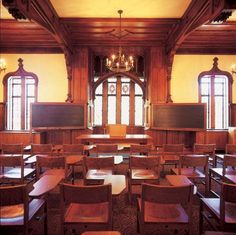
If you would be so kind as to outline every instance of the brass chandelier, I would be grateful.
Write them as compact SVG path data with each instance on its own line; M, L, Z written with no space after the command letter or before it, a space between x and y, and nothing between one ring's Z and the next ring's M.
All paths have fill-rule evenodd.
M127 35L122 36L121 21L121 16L123 12L123 10L118 10L118 15L119 13L120 19L119 31L118 35L112 35L115 36L117 39L118 37L119 44L118 53L114 54L111 55L111 57L106 59L106 65L109 70L115 72L123 72L130 71L134 66L134 59L132 55L128 56L126 55L122 52L121 41L122 37L126 36Z

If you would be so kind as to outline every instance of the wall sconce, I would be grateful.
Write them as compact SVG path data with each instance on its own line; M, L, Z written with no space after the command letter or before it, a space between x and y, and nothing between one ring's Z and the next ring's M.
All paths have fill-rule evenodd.
M236 64L233 64L231 67L231 71L232 75L236 75Z
M5 73L5 71L7 67L6 64L7 66L5 59L4 58L0 58L0 74L3 70Z

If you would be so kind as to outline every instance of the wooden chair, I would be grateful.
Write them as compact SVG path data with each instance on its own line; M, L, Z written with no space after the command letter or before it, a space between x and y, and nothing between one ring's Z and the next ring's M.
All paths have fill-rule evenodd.
M84 153L84 145L82 144L63 144L62 147L62 151L63 155L83 155Z
M121 233L117 231L86 231L88 232L84 232L80 235L121 235Z
M53 149L53 148L52 144L31 144L31 155L41 154L42 155L52 155Z
M214 180L216 182L221 184L223 179L224 182L225 178L225 175L236 175L236 168L235 170L236 164L236 155L226 154L225 153L223 160L223 166L220 168L210 168L209 171L209 188L212 193L218 196L218 195L216 192L212 190L212 180Z
M236 144L226 144L225 150L225 154L232 154L232 155L236 154ZM224 154L217 154L215 155L216 157L216 161L223 164Z
M209 191L208 174L208 161L209 155L191 154L187 155L182 155L180 156L180 160L178 168L172 168L171 170L174 174L179 175L184 175L188 177L195 184L204 181L205 187L205 194L207 195ZM202 168L202 172L198 169L196 168ZM202 195L201 194L198 189L198 194Z
M74 183L75 177L75 172L83 174L83 161L84 149L84 145L82 144L63 144L62 149L62 153L67 159L67 163L68 163L68 159L73 159L72 162L76 162L75 161L77 158L77 162L72 164L68 164L69 165L71 165L72 171L72 183Z
M105 157L98 157L100 158L94 157L84 157L84 180L85 184L102 184L106 175L112 175L114 171L114 157L112 156L107 156Z
M47 230L46 221L46 207L44 199L34 199L30 201L28 197L28 192L26 183L25 185L5 186L1 186L0 189L1 200L0 209L1 213L0 214L0 230L1 234L12 234L17 232L17 235L20 231L24 235L28 235L29 233L34 234L35 229L41 227L40 223L44 222L44 234L46 234L46 228Z
M212 162L213 167L217 167L216 166L217 163L215 154L216 146L215 144L196 144L195 142L193 150L194 150L195 155L196 154L208 154L209 156L209 161Z
M23 144L2 144L1 148L2 152L2 154L23 154Z
M63 175L64 180L70 176L70 172L67 167L66 162L66 160L64 156L49 156L37 155L36 168L36 178L38 179L43 175Z
M105 132L111 136L126 136L127 130L127 125L123 124L108 124L107 126L106 124L106 128Z
M129 190L129 198L130 202L132 202L133 188L134 185L140 185L144 182L157 183L159 183L160 175L160 158L156 156L132 156L131 154L129 164L129 176L128 180Z
M179 162L179 155L184 153L184 144L165 144L162 146L162 150L161 155L162 157L161 161L163 165L163 172L164 170L164 165L173 165L177 166L177 165Z
M156 234L156 231L160 232L160 230L173 230L186 229L191 235L192 221L192 205L193 185L183 186L164 186L148 184L144 183L142 186L141 199L138 199L138 223L140 235L151 234Z
M35 169L29 168L24 167L24 162L23 155L11 155L7 156L5 155L0 155L0 165L1 169L0 180L1 183L23 183L30 182L33 178L35 174Z
M153 148L152 144L140 145L142 144L131 144L130 147L130 155L148 155L152 152Z
M61 203L61 215L62 235L67 231L70 235L73 230L76 231L76 234L80 234L85 231L112 230L112 197L111 184L103 185L84 186L67 184L63 183L60 187Z
M96 147L96 156L103 155L117 155L118 153L118 145L116 144L97 144Z
M203 220L205 219L214 230L226 231L230 232L235 232L236 230L236 185L234 184L230 184L222 183L221 192L221 197L219 198L201 198L200 201L200 217L199 234L202 234L203 230ZM211 216L208 215L210 214Z

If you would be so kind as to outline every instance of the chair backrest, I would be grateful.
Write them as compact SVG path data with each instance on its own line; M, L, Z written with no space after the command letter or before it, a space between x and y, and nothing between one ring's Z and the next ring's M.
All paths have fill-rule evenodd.
M216 145L214 144L196 144L195 142L194 147L194 153L203 154L215 154Z
M130 155L137 154L143 155L147 155L151 152L153 148L152 144L140 145L142 144L131 144L130 147Z
M106 126L106 132L111 136L126 136L127 129L127 125L121 124L110 124Z
M24 178L24 162L23 155L16 155L12 156L10 155L8 156L0 155L0 164L2 175L4 172L5 167L20 167L21 171L20 178L23 182Z
M2 154L23 154L23 144L2 144L1 148L2 150Z
M36 176L38 179L41 173L42 175L43 170L49 169L53 169L58 168L66 169L66 160L64 156L47 156L37 155L36 158L37 158L36 165ZM66 172L65 173L66 175Z
M116 144L97 144L96 147L96 154L97 156L101 154L101 155L104 154L116 154L117 156L118 150L118 145Z
M67 204L72 203L76 203L89 204L96 203L111 202L111 195L112 197L111 190L111 184L103 185L90 186L74 185L70 184L62 183L60 185L61 197L63 202Z
M114 157L112 156L108 156L110 157L85 157L83 158L84 164L84 168L86 172L90 169L111 169L113 172L114 168Z
M143 183L142 186L141 199L144 201L156 203L165 204L176 204L180 203L181 204L185 204L191 201L193 193L193 185L179 186L171 186L157 185L145 183Z
M134 169L151 169L155 170L158 174L159 176L160 172L160 157L158 156L132 156L131 154L129 161L129 167L131 170Z
M29 202L28 198L27 185L25 184L21 184L23 185L6 186L2 186L0 187L1 203L1 207L6 206L11 206L21 204L23 204L23 212L25 231L28 231L28 213L29 215L28 209L29 211L28 202Z
M31 144L31 152L32 156L34 154L42 154L51 155L52 153L53 148L52 144Z
M205 154L189 154L187 155L180 155L179 168L179 174L181 174L181 168L186 167L193 167L191 168L202 167L204 170L205 174L207 174L208 170L208 165L209 155Z
M236 204L236 184L232 184L222 183L221 189L220 206L220 216L221 224L224 224L225 222L225 202L232 203ZM235 206L232 206L232 214L236 214Z
M64 218L65 210L66 206L72 203L91 204L91 211L93 208L93 204L100 203L107 203L108 207L108 223L112 224L111 223L112 219L112 197L111 184L104 185L88 186L74 185L62 183L60 186L61 208L61 213Z
M75 154L76 156L76 154L83 155L84 153L84 145L82 144L63 144L62 148L63 152L63 154L67 155L71 154Z
M236 154L236 144L226 144L225 153L228 154Z
M173 153L171 152L176 153L183 153L184 151L184 144L164 144L162 148L163 150L163 152L166 152Z
M236 155L225 154L224 156L223 163L223 176L224 174L225 176L226 168L230 166L232 167L236 167Z
M189 218L191 218L192 205L193 185L179 186L169 186L157 185L144 183L142 184L141 199L141 215L142 221L144 221L146 206L145 206L147 201L148 202L160 204L180 204L184 205L188 214Z

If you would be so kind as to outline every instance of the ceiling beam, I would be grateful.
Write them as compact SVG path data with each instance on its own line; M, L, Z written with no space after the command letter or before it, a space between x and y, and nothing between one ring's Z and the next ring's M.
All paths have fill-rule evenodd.
M226 0L193 0L190 4L185 13L181 19L169 33L166 45L166 53L172 57L181 44L186 38L189 34L198 28L198 27L211 21L215 18L221 13L224 8L226 4Z
M69 50L71 54L73 50L71 40L70 42L69 34L65 27L61 24L58 16L50 1L48 0L39 0L41 1L33 0L24 0L26 1L18 0L3 0L2 2L4 6L8 9L9 13L17 20L23 20L28 19L33 21L37 23L43 27L50 32L53 37L55 38L59 45L63 50Z

